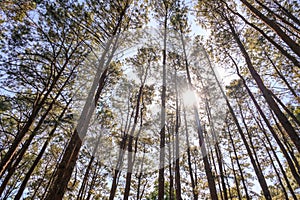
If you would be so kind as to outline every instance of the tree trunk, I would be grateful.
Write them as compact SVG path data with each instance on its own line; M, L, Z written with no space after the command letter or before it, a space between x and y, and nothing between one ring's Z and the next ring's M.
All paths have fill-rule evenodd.
M88 194L86 198L83 199L88 200L90 199L92 194L92 190L94 189L95 185L95 183L97 176L99 173L101 167L100 165L97 169L97 166L96 166L92 177L89 189L90 190L86 193Z
M228 131L230 141L233 148L234 153L240 173L243 186L245 191L246 197L247 200L250 200L250 198L247 187L245 179L243 173L241 165L239 161L235 145L234 144L234 143L230 129L228 123L227 126L227 133ZM241 195L239 191L239 187L237 183L238 183L236 176L237 175L235 175L235 179L238 193L240 199L241 197ZM231 164L232 164L234 170L234 168L234 166L232 157L230 155L231 160ZM235 171L234 171L234 175L235 173Z
M31 175L36 167L40 161L45 151L48 146L50 141L54 134L58 126L60 121L61 121L65 113L68 108L69 104L71 103L71 99L67 104L58 118L53 128L49 134L47 139L43 146L38 155L34 161L32 165L26 174L24 180L23 180L21 185L19 188L18 192L15 197L15 200L20 199L26 187L27 183L29 180Z
M98 137L97 142L95 146L90 159L84 175L84 177L82 181L82 183L77 196L77 200L82 200L84 199L84 195L87 184L88 179L89 177L90 171L92 167L93 162L95 158L95 155L98 149L101 139L101 132L100 135Z
M143 155L141 164L140 168L140 172L138 172L138 177L137 175L138 180L137 191L137 196L136 200L138 200L142 199L142 194L139 193L141 193L140 189L141 191L141 184L143 172L144 160L146 151L145 146L145 145L144 143L143 150ZM137 152L136 150L135 153Z
M188 164L190 179L191 179L191 183L193 195L193 199L196 200L198 200L198 191L196 191L196 185L194 179L192 164L191 159L190 143L189 140L189 133L187 127L188 127L187 124L186 112L185 107L183 107L184 117L185 128L185 132L187 147Z
M252 165L261 187L263 191L264 195L267 200L271 200L271 196L266 182L263 176L263 175L259 169L254 158L248 143L240 125L236 116L227 98L227 105L235 123L239 133L245 146Z
M299 98L295 91L289 83L284 76L278 69L275 64L272 60L268 54L265 50L264 51L263 49L264 53L270 62L272 67L273 67L278 75L286 85L290 91L299 103L299 99L297 98Z
M136 102L134 121L133 127L132 128L130 132L128 144L128 158L127 169L126 182L124 196L124 200L126 200L129 198L131 179L134 162L133 157L133 144L134 134L138 121L138 119L140 111L140 106L143 90L146 77L145 78L141 86L140 86Z
M265 23L268 26L275 31L280 38L292 49L294 53L298 55L300 58L300 46L293 40L277 25L275 21L271 20L263 14L253 6L247 1L245 0L241 0L245 6L247 6L249 10Z
M113 30L112 36L109 40L105 47L101 57L97 71L93 83L83 110L80 117L79 122L76 128L71 137L71 139L60 163L55 175L54 180L47 195L45 199L48 200L61 200L64 194L67 187L68 182L70 179L78 157L80 149L82 145L82 139L85 137L92 114L98 102L101 93L104 87L106 78L108 73L109 64L111 61L116 50L122 23L124 17L130 4L131 3L127 0L124 8L122 8L116 25ZM104 61L108 55L107 62ZM104 68L102 75L101 74L102 68ZM107 55L110 49L111 53Z
M258 159L257 153L255 152L257 152L254 146L252 139L252 137L247 124L245 120L245 118L240 104L237 102L238 107L240 112L240 117L241 115L242 122L246 130L246 132L249 138L249 142L252 149L253 150L252 153L254 156L254 158L256 162L259 172L259 173L263 174L263 172L261 168L260 163ZM263 177L264 179L264 176Z
M257 119L254 115L254 113L252 113L252 115L256 121L260 129L264 135L271 150L274 156L276 161L278 164L285 181L289 190L292 195L294 199L295 200L297 200L297 198L292 187L288 178L286 174L286 172L280 161L274 148L265 130L261 121ZM263 144L264 144L266 149L269 155L269 152L264 142Z
M270 91L271 94L274 98L284 110L294 121L300 128L300 122L297 118L286 106L280 99L280 98L277 97L274 93Z
M285 15L291 19L293 21L299 26L300 26L300 20L285 8L282 6L281 5L277 0L273 0L276 5L282 10L284 11Z
M240 189L239 184L235 170L232 156L231 156L231 152L229 152L230 155L229 155L231 162L232 169L233 171L234 179L235 183L238 196L238 199L241 200L242 200L241 192ZM244 188L246 192L246 198L249 199L248 192L247 193L247 188L244 186ZM242 176L242 181L243 185L246 185L244 183L244 178L242 174L244 173L240 172ZM231 199L233 199L232 196ZM237 160L238 162L238 159ZM239 166L239 163L238 164ZM241 172L241 169L240 170Z
M175 102L176 112L175 133L175 172L175 176L176 194L176 200L181 200L181 190L180 173L180 162L179 155L180 151L179 146L179 137L180 117L179 98L178 89L177 76L177 72L175 68L175 86L176 98Z
M164 200L164 181L164 175L165 155L165 136L166 108L166 70L167 48L166 44L167 42L167 35L168 15L168 9L167 7L165 8L166 12L164 18L164 25L163 46L163 59L162 63L163 73L162 90L161 95L161 119L160 128L161 126L160 135L160 152L159 167L158 188L158 200ZM166 2L163 3L166 4Z
M46 88L43 90L36 100L33 106L33 109L27 121L15 138L9 149L1 160L0 167L0 178L2 177L3 173L7 170L8 166L12 163L13 159L13 158L17 152L18 147L21 143L26 134L27 134L32 127L40 111L44 105L50 94L53 90L62 74L68 62L66 62L58 73L49 87L49 88L44 95L41 95L45 92ZM39 122L40 125L43 122Z
M198 111L197 105L193 105L193 109L195 117L197 129L198 138L199 140L199 144L203 158L204 166L206 175L208 180L208 184L210 192L210 197L211 195L212 200L218 200L218 197L215 183L214 178L209 161L207 155L207 150L206 145L204 139L203 131L199 116ZM181 39L184 53L185 65L186 73L189 86L190 89L194 90L194 88L192 84L191 79L187 57L186 51L185 49L185 45L182 34L181 35Z
M238 75L241 79L245 88L253 102L256 108L262 117L265 123L272 134L272 135L276 141L285 157L293 175L295 178L298 184L300 185L300 177L288 153L285 148L280 139L267 118L267 117L262 110L258 103L253 94L249 88L243 76L240 74L239 69L236 62L235 61L229 54L226 54L230 57L236 68L237 73ZM272 115L272 112L271 113Z
M255 25L251 23L244 17L240 14L234 11L226 4L226 7L234 14L238 16L247 24L253 28L257 31L265 38L274 46L279 50L281 54L288 58L295 66L300 67L300 64L298 60L294 56L289 53L281 46L275 41L265 33L265 32Z
M123 136L119 152L119 155L117 163L116 168L114 171L114 174L112 183L110 193L109 200L113 200L114 199L117 188L118 183L118 178L121 171L120 170L123 163L124 153L126 147L126 143L128 138L128 133L124 133L125 135Z
M172 165L173 164L172 160L173 162L171 144L171 133L173 136L173 130L171 130L170 132L169 130L168 139L168 160L169 164L168 162L169 174L169 198L171 199L175 199L174 196L174 181Z
M272 10L267 6L263 4L263 3L258 0L255 0L256 2L271 14L274 16L276 16L276 18L280 20L287 25L291 27L289 28L292 28L292 31L295 31L299 33L300 31L297 27L287 20L282 16L278 14ZM285 28L287 28L286 26ZM287 30L288 32L288 29Z
M220 149L219 143L217 141L215 148L216 153L217 157L217 160L219 168L221 180L223 192L224 194L224 200L228 200L227 187L226 189L225 177L223 169L223 162L222 155Z
M298 135L293 127L287 118L282 112L272 97L270 92L266 87L263 82L263 81L257 72L252 64L250 57L247 52L239 38L239 37L235 31L235 30L230 21L225 16L225 19L230 28L232 34L246 61L247 66L251 74L262 93L266 101L275 114L288 134L298 150L300 153L300 140ZM242 0L243 2L246 0Z

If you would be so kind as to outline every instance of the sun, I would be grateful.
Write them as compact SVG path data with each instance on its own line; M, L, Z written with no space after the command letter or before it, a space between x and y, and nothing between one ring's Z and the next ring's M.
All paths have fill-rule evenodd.
M188 89L187 91L186 89L186 91L182 93L183 102L186 107L191 107L196 104L197 100L195 94L193 90Z

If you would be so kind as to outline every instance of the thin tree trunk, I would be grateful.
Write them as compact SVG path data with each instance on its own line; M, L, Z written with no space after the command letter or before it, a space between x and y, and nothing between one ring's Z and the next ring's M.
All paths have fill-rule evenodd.
M99 173L101 167L100 165L97 169L98 162L97 164L94 171L91 181L90 185L89 190L87 193L88 195L85 199L85 200L89 200L91 198L92 192L91 192L94 188L95 187L95 183L97 176Z
M254 14L260 19L268 26L275 31L280 38L292 49L294 53L298 55L300 58L300 46L285 33L275 22L271 20L263 14L253 6L247 1L245 0L241 0L242 3Z
M300 177L288 153L278 136L273 127L270 123L266 116L259 105L253 94L249 88L243 76L240 74L239 69L236 62L235 61L229 54L226 54L230 57L236 68L237 73L239 77L240 77L242 81L244 86L253 102L258 112L259 112L268 128L272 134L272 135L276 141L279 146L281 151L284 155L290 168L292 173L296 180L299 185L300 185ZM274 116L275 122L276 120ZM271 113L272 115L272 110Z
M124 200L127 200L129 197L130 187L131 181L131 177L134 163L133 158L133 140L134 134L138 121L138 119L140 111L140 106L143 90L147 75L147 70L146 72L145 78L142 82L142 85L140 86L136 102L134 121L133 127L132 128L130 132L128 144L128 155L127 172L125 189L124 196Z
M276 16L276 18L280 20L284 23L292 28L292 30L296 31L296 32L300 33L300 29L298 29L295 25L291 23L283 17L272 10L267 6L262 3L261 1L257 0L255 0L257 3L270 13L274 16Z
M236 161L237 161L238 168L240 172L242 183L245 191L246 197L247 200L250 200L250 198L247 187L245 179L243 173L241 165L239 161L235 145L234 144L234 143L231 132L229 128L229 126L227 123L227 133L228 131L230 141L233 148L234 153ZM234 166L233 163L232 157L229 158L231 158L232 166ZM239 188L237 184L237 189L239 192ZM239 193L239 198L241 198L241 196ZM238 183L237 179L236 182L237 183Z
M205 109L208 117L208 121L210 126L211 132L213 138L213 142L217 143L214 145L217 158L218 165L220 173L222 188L219 186L220 190L221 198L222 199L228 200L226 185L224 179L223 167L220 148L216 134L216 132L214 123L212 119L213 119L211 112L211 110L208 99L212 98L211 97L209 92L207 92L205 98ZM205 87L202 80L200 80L203 88ZM215 169L217 172L217 169L215 165L214 163ZM211 148L211 153L213 156L212 150ZM222 194L222 190L223 192L225 194ZM219 184L220 186L220 183L218 183ZM223 187L223 191L222 189ZM219 179L218 180L219 182Z
M32 141L43 124L43 123L55 104L57 99L58 99L61 94L61 93L69 81L75 69L75 67L71 72L71 73L63 84L60 88L52 101L49 106L40 118L38 123L32 132L29 137L23 145L16 156L15 160L13 163L9 163L13 165L8 169L8 172L4 180L1 185L0 190L0 195L3 192L9 180L15 171L19 164L22 160L24 155L29 147ZM69 104L71 102L68 102L68 106ZM66 110L63 111L63 112L64 113Z
M274 40L265 33L265 32L255 25L251 23L244 17L240 14L234 11L230 8L227 3L223 1L226 5L227 8L234 14L238 16L247 24L253 28L257 31L265 38L274 46L279 50L281 54L288 58L295 66L300 67L300 64L298 60L294 56L289 53L281 46Z
M129 114L130 108L130 104L128 100L128 113L125 126L123 133L122 140L120 144L119 154L116 166L114 172L112 184L111 186L109 199L112 200L113 200L117 189L118 183L118 178L121 172L122 164L123 166L123 161L125 153L126 145L128 137L129 132L130 130L131 120L134 114L134 108L131 112L131 114Z
M217 160L219 168L221 180L223 192L224 194L224 200L228 200L227 187L226 189L225 177L223 169L223 164L222 155L220 149L220 148L218 141L215 146L216 156L217 154Z
M127 170L126 179L124 195L124 200L128 200L130 193L130 187L132 174L133 164L133 147L132 149L133 143L133 136L131 135L129 135L128 146L128 159Z
M93 162L95 158L95 155L98 149L101 139L101 132L100 135L98 137L97 142L95 146L90 159L88 165L86 169L82 183L77 196L77 200L82 200L84 199L84 195L87 184L87 182L89 177L90 171L92 167Z
M257 167L255 163L249 147L247 144L247 142L244 136L244 134L239 124L238 120L226 95L216 75L212 66L209 58L205 49L203 49L204 55L208 61L209 68L210 68L217 83L218 87L219 87L224 99L225 99L226 103L230 113L233 118L234 122L236 125L238 129L239 134L241 135L242 139L245 144L247 151L249 155L250 159L253 163L252 163L256 173L258 172L257 169ZM264 179L260 179L258 178L261 185L266 194L266 196L269 196L270 198L270 194L268 190L267 185L264 181ZM257 176L262 176L259 174L257 174ZM247 200L249 198L248 194L247 196Z
M111 61L116 50L119 36L121 29L121 25L130 3L129 0L127 0L124 8L122 8L116 25L113 30L112 37L108 42L105 47L105 49L101 57L97 71L90 91L85 105L83 110L81 114L79 122L73 134L56 173L54 180L46 197L46 200L61 200L64 194L67 187L68 182L70 179L78 157L80 149L82 145L82 139L85 137L91 117L94 111L100 97L100 95L104 87L106 78L108 73L109 64ZM109 51L111 46L112 46L111 52L107 59L107 61L105 64L105 59ZM105 67L105 69L100 77L102 67Z
M216 163L214 158L213 149L210 147L208 148L210 152L209 157L215 172L215 178L219 189L219 193L221 198L221 200L224 200L223 193L222 194L222 189L221 185L220 176L217 172L217 168ZM208 138L207 132L205 129L204 134L205 132L205 137ZM207 142L210 144L211 142L212 141Z
M245 120L245 118L240 104L237 102L238 107L240 112L240 117L241 115L242 122L246 130L246 132L249 138L249 142L252 149L253 150L252 153L254 156L254 158L256 162L259 172L259 173L263 174L263 172L261 168L260 163L258 159L257 153L255 152L257 152L254 146L252 139L252 137L247 124Z
M54 179L55 174L58 169L59 165L59 163L61 160L63 156L63 155L67 148L67 144L69 143L69 139L64 146L64 148L58 159L55 161L53 162L56 163L55 167L50 177L47 181L47 183L45 187L44 188L44 192L41 196L41 200L42 199L44 200L52 183Z
M285 8L282 6L281 5L277 0L273 0L278 7L282 10L284 11L285 15L295 22L299 27L300 25L300 20Z
M211 169L211 165L209 162L207 155L207 150L206 145L204 139L203 131L199 116L198 111L197 105L194 104L193 107L196 123L197 128L197 132L199 141L199 145L201 149L201 153L202 153L205 171L208 181L209 191L210 189L210 195L212 200L218 200L217 192L213 174ZM185 65L186 72L187 76L188 83L191 90L192 89L193 91L194 88L192 84L191 79L187 57L186 51L185 49L185 45L182 34L181 35L181 39L184 53Z
M126 143L128 138L128 133L124 133L125 135L123 136L119 152L119 155L116 167L114 171L114 174L112 183L110 193L109 200L113 200L117 189L118 182L118 178L121 171L121 167L123 163L124 153L126 147Z
M171 135L173 136L174 131L173 127L170 128L172 129L168 131L168 142L167 140L168 148L168 160L169 164L168 162L169 174L169 198L171 199L175 199L174 196L174 184L173 169L172 164L173 164L172 160L173 162L172 153L173 155L172 151L173 152L171 148L171 143L173 143L172 139L171 141Z
M241 192L240 189L239 184L235 170L233 160L231 154L231 152L229 152L230 155L229 156L231 161L232 171L233 169L234 179L235 183L238 196L238 199L241 200L242 200ZM242 174L244 173L241 172L241 168L240 171L240 172L242 176L242 180L243 186L244 184L245 186L244 179L244 178ZM244 186L244 188L246 192L246 198L249 199L248 192L247 193L247 188ZM233 199L232 196L231 199ZM237 158L236 155L235 157ZM237 160L238 162L238 159ZM239 163L238 164L239 166Z
M179 155L180 151L179 146L179 133L180 121L180 117L179 98L178 89L177 76L177 72L175 68L175 82L176 98L175 102L176 112L175 133L175 172L175 176L176 194L176 200L181 200L181 189L180 172L180 162Z
M274 148L266 132L266 131L263 126L262 121L258 120L254 115L254 113L252 113L252 115L256 121L256 122L258 125L258 126L263 133L272 152L274 156L276 161L278 164L285 181L290 192L295 200L297 200L297 198L292 187L288 178L286 174L286 172L280 161ZM264 142L263 145L264 143L266 150L267 148L267 147Z
M7 170L8 166L12 163L13 159L13 158L17 152L18 147L21 143L26 134L27 134L32 127L40 111L48 98L50 94L53 90L62 74L68 62L66 62L56 76L53 81L49 88L44 95L39 95L35 102L33 106L33 109L27 121L15 138L5 155L1 160L0 167L0 178L2 177L3 173ZM41 92L43 93L45 92L46 88ZM43 122L39 122L40 125Z
M294 121L300 128L300 120L298 119L297 118L286 106L280 99L281 98L278 98L271 90L270 92L271 94L274 98L284 110Z
M265 148L266 151L270 159L271 164L275 172L278 179L279 183L282 188L282 190L286 198L286 200L290 199L288 197L288 196L287 192L281 180L281 178L276 166L275 165L273 161L273 159L266 144L265 145L265 141L258 133L257 135L259 138L261 142ZM257 123L260 129L264 134L264 135L267 140L269 144L270 145L270 144L269 137L268 139L266 132L265 134L265 130L263 130L258 122ZM274 153L274 150L272 146L270 146L270 147L272 152ZM277 154L276 156L276 152L274 155L276 160L278 159ZM281 165L280 161L279 164L280 165ZM289 182L288 183L289 185Z
M141 193L140 191L142 178L143 174L143 169L145 156L146 150L145 145L144 143L143 150L143 155L141 163L140 170L138 173L138 177L136 178L138 178L137 193L137 199L135 200L139 200L142 199L142 194L139 193Z
M241 127L235 114L226 96L226 99L227 105L235 123L239 133L245 146L249 157L252 165L261 187L263 191L264 195L267 200L270 200L271 198L270 192L269 192L267 184L263 176L263 175L259 169L252 154L251 150L243 132Z
M276 72L282 80L286 85L290 91L296 99L297 100L299 101L298 96L295 91L284 76L278 69L275 64L270 57L267 52L263 49L264 53L270 62L272 67L274 68Z
M71 99L67 104L58 118L56 122L54 127L49 134L47 139L43 146L38 155L34 161L32 165L26 174L24 179L22 182L21 186L20 186L18 191L14 199L16 200L21 198L22 195L26 187L28 180L29 182L30 177L37 165L40 161L46 149L47 148L51 138L52 138L59 124L59 123L62 119L65 113L68 108L68 107L71 102Z
M139 116L141 118L140 123L140 130L138 134L137 136L136 134L135 149L135 153L137 152L137 148L138 138L142 128L143 117L142 113L143 113L141 106L143 93L144 86L147 79L148 73L148 71L151 65L151 61L149 61L145 71L145 74L142 75L141 81L141 85L138 92L136 101L135 112L134 121L133 126L130 132L128 144L128 157L127 170L125 187L124 196L123 200L128 200L130 192L130 188L131 180L133 169L135 158L135 156L133 156L133 147L134 135L138 121ZM141 116L138 115L141 113Z
M163 1L165 5L165 9L164 24L163 45L162 62L163 76L161 98L161 118L160 129L161 127L160 134L160 152L159 167L158 188L158 200L164 200L164 187L165 182L164 177L165 154L165 134L166 126L165 128L166 116L166 73L167 45L167 36L168 16L168 11L167 2Z
M229 180L228 182L229 175L228 175L226 170L224 166L224 170L223 168L224 172L224 176L225 174L224 179L226 178L226 183L228 190L229 198L232 200L233 198L230 187ZM234 178L236 178L235 175L235 171L233 166ZM229 156L231 156L230 154ZM231 160L232 162L232 159Z
M187 147L188 164L190 179L191 179L191 183L193 195L194 200L198 200L198 192L196 190L196 185L194 180L192 164L191 159L191 153L190 148L189 135L188 128L187 124L186 111L185 107L183 107L184 116L185 130L186 139Z
M245 59L248 68L251 74L262 93L266 101L275 114L288 134L298 150L300 153L300 140L298 135L293 127L287 118L282 112L272 97L270 92L266 87L263 82L263 81L255 69L251 61L251 59L242 43L239 38L239 37L235 31L235 30L228 18L224 17L230 27L231 32L239 48ZM265 195L269 196L268 192ZM246 0L241 0L244 1Z

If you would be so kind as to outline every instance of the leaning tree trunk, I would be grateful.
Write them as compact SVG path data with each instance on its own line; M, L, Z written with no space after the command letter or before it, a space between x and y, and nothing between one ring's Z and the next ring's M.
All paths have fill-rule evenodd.
M225 100L230 113L233 118L234 123L235 123L239 133L245 146L250 159L253 166L254 170L256 174L261 187L262 187L263 192L266 199L269 200L271 199L271 196L265 179L263 176L263 174L261 174L259 169L252 154L252 153L242 129L231 105L217 77L212 66L211 67L211 63L206 51L204 50L203 49L205 57L208 61L209 66L212 71L219 88L221 88L220 89Z
M272 96L271 93L266 87L263 82L263 81L260 76L255 69L251 61L251 59L240 39L233 26L227 17L224 17L224 18L229 26L231 31L231 33L235 40L238 45L239 48L245 59L248 68L251 74L262 93L266 101L270 107L274 112L276 116L288 134L298 150L300 153L300 140L298 135L292 125L284 114L280 109L275 101Z
M254 24L249 22L244 16L234 11L226 4L226 7L234 14L238 16L247 24L257 31L266 39L274 46L280 51L280 53L290 60L295 66L300 67L300 64L296 57L295 57L292 55L280 45L272 38L265 33L264 31Z
M300 46L285 33L275 21L271 20L263 14L253 6L249 2L245 0L241 0L246 7L260 19L268 26L275 31L280 38L292 49L294 53L298 55L300 58Z
M228 131L230 141L233 148L235 158L237 162L238 168L240 172L241 178L242 183L245 191L246 197L247 200L250 200L250 197L248 191L246 182L245 178L243 174L242 168L240 163L239 160L237 152L232 136L228 123L227 126L227 133ZM240 199L241 197L241 196L237 179L235 174L235 170L234 172L236 185L239 196ZM230 155L231 161L231 163L233 167L233 171L234 170L234 166L232 157Z
M39 153L34 161L32 165L26 174L24 179L15 197L15 200L20 199L32 174L34 170L40 161L45 151L49 144L49 143L55 132L66 111L67 110L69 105L71 102L71 100L70 100L65 107L58 118L53 128L49 134L47 139Z
M191 185L193 194L193 198L194 200L198 200L198 191L196 191L196 186L194 178L192 165L191 158L191 151L189 139L189 132L187 127L188 127L186 115L186 112L185 107L183 107L185 128L185 132L187 148L187 152L188 164L189 173L191 181Z
M1 160L0 167L0 178L8 167L12 162L14 157L17 152L18 146L19 146L26 135L30 130L32 127L40 111L44 105L50 94L54 89L58 81L67 65L67 62L66 62L55 77L54 78L48 90L46 91L45 92L46 88L41 92L46 94L42 95L39 95L35 101L33 108L29 117L27 121L21 129L20 131L15 138L9 149Z
M292 173L298 184L299 186L300 184L300 177L293 163L294 163L290 157L286 149L282 143L278 135L271 124L270 123L270 122L260 106L257 101L247 84L246 81L242 75L240 74L238 66L234 59L228 54L227 54L234 64L236 68L237 75L239 76L242 81L244 86L256 108L259 113L263 119L269 130L279 146L281 151L284 155L290 168ZM280 126L279 129L280 131Z
M71 137L71 139L60 163L58 169L55 174L54 180L51 185L48 193L45 199L48 200L58 200L62 199L75 166L82 144L82 140L85 136L87 131L90 120L100 97L100 95L105 85L105 81L108 75L109 65L111 61L116 50L122 22L129 4L127 4L120 14L120 17L116 25L112 34L112 38L110 38L101 57L97 71L90 91L88 97L81 114L79 122ZM105 59L111 47L112 45L112 50L105 63ZM103 72L101 73L101 68L105 68Z

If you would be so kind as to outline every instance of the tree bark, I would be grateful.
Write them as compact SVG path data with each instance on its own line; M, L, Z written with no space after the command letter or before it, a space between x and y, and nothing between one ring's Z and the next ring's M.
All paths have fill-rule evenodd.
M300 153L300 140L298 135L293 127L287 118L282 112L275 101L274 100L270 92L266 87L263 82L263 81L255 69L251 61L250 57L240 39L231 23L227 17L224 17L224 18L229 26L231 31L231 33L235 40L238 45L239 48L245 59L248 68L251 74L262 93L266 101L275 114L288 134L298 150ZM241 0L244 1L246 0Z
M285 181L289 190L292 195L293 199L297 200L297 198L291 185L289 180L287 176L284 168L281 163L273 146L262 124L262 122L255 117L253 112L252 111L252 116L253 116L259 128L262 132L263 133L271 150L275 159L278 164ZM270 154L267 146L265 143L265 142L261 142L264 144L265 148L268 153L269 157L270 157L272 162L273 162L272 157L271 159L271 154ZM280 178L279 173L277 175L280 182L281 182ZM273 163L274 170L276 170L275 164ZM258 135L260 137L261 141L263 141L263 139L262 137ZM282 186L283 188L284 186L284 185L280 183Z
M55 125L49 134L47 139L43 146L38 155L34 161L32 165L26 174L24 179L14 199L16 200L21 198L21 197L32 174L34 170L40 161L45 151L49 144L49 143L55 132L66 111L67 110L69 105L71 102L71 100L70 100L65 107L58 118L55 124Z
M238 16L247 24L253 28L257 31L265 38L274 46L279 50L281 54L288 58L295 66L300 67L300 64L298 60L294 56L289 53L281 46L275 41L265 33L265 32L255 25L251 23L244 17L240 14L234 11L226 4L226 7L234 14Z
M245 0L241 0L242 3L254 14L260 19L267 25L276 32L279 37L292 49L294 53L298 55L300 58L300 46L293 40L277 25L275 21L271 20L263 14L253 6L247 1Z
M288 153L274 129L267 117L262 110L262 109L258 103L250 89L247 84L246 81L242 75L240 74L239 69L236 62L235 61L229 54L227 54L230 58L234 64L236 68L237 74L241 79L246 90L251 99L260 115L263 119L269 130L279 146L281 151L284 155L290 168L292 173L296 180L299 185L300 185L300 178L298 173Z
M228 131L230 141L233 148L234 153L236 161L237 161L238 168L240 172L242 183L245 191L246 197L247 200L250 200L250 197L248 191L247 186L243 173L241 165L239 161L235 145L234 144L234 143L230 129L228 123L227 125L227 133ZM237 190L238 192L239 198L241 198L241 194L240 194L238 185L235 186L237 186ZM230 155L232 167L233 165L234 167L233 161L231 156ZM236 183L238 183L236 176L235 175Z
M187 127L188 127L187 124L186 112L185 107L183 107L184 117L185 128L185 132L187 147L188 164L190 179L191 179L191 183L193 195L193 198L194 200L198 200L198 191L196 191L196 186L194 178L192 165L191 158L191 154L189 138L189 133Z
M164 178L165 152L165 134L166 126L165 128L166 116L166 73L167 45L167 36L168 16L168 8L167 3L168 2L164 1L163 2L165 5L165 9L164 24L163 45L162 59L163 77L162 85L161 100L161 118L160 129L161 127L160 134L160 152L159 167L158 188L158 200L164 200L164 187L165 182Z

